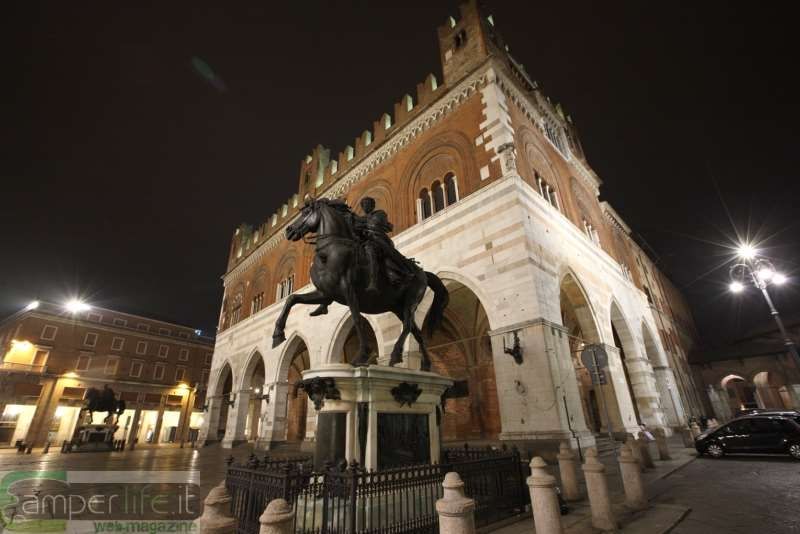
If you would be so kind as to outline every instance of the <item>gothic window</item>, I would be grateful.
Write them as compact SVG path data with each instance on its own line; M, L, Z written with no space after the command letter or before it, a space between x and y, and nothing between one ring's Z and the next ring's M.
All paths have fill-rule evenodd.
M417 202L418 221L424 220L430 217L432 213L431 204L431 198L428 190L424 188L420 193Z
M447 205L455 204L458 200L458 190L455 176L451 173L445 177L445 188Z
M538 172L534 172L538 190L541 196L556 209L560 211L560 208L557 197L556 190L541 177Z
M583 221L584 230L586 234L594 243L598 245L600 244L599 235L593 225L584 218Z
M434 212L438 212L445 208L444 199L444 192L441 184L438 180L433 183L431 187L433 199L433 208Z
M279 282L276 289L277 295L276 294L277 300L281 300L289 296L293 291L294 278L294 274L290 273L288 276Z
M241 315L241 310L243 297L241 292L234 297L233 302L232 308L230 312L230 324L231 326L239 322Z
M253 297L251 304L251 315L256 313L263 308L263 299L264 295L262 291Z
M467 35L465 30L463 29L456 33L454 40L455 48L459 48L465 44L467 39Z
M566 154L561 128L549 123L545 123L544 126L545 133L547 137L551 142L562 154Z

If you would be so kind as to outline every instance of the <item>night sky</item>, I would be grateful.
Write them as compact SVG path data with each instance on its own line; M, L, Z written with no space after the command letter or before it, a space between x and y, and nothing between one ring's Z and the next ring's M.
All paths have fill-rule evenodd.
M152 2L150 7L122 7L120 2L9 2L3 13L0 179L0 317L18 309L34 298L59 301L78 294L95 304L162 316L208 330L216 324L231 233L242 222L261 223L296 191L299 162L318 142L338 152L432 71L441 79L435 28L457 11L457 2L287 2L218 2L214 8L195 2ZM590 163L604 182L602 195L654 251L662 267L688 295L704 341L713 345L770 319L763 301L752 291L736 298L727 294L727 260L737 234L765 241L761 248L794 280L775 294L784 314L800 312L800 246L798 217L800 150L795 22L776 5L755 7L751 2L526 2L497 0L488 4L499 30L530 74L576 121Z

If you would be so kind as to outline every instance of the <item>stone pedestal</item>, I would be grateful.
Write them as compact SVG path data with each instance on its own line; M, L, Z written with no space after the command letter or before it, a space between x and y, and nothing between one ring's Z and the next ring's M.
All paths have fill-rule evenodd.
M224 481L210 491L204 502L204 507L202 515L196 521L197 529L200 534L234 534L236 530L236 519L230 516L229 510L231 497L225 486Z
M75 437L72 452L108 452L114 449L113 437L118 427L116 425L104 424L80 425L75 432Z
M268 504L264 512L259 518L260 524L260 534L293 534L292 524L294 517L292 507L283 499L275 499Z
M556 479L547 473L546 464L541 457L534 457L530 464L532 474L527 480L531 497L535 530L537 534L563 534L560 511L556 489Z
M329 364L303 372L304 388L311 402L318 411L318 423L315 448L315 465L320 468L325 462L356 461L368 469L383 469L403 465L438 462L440 455L439 409L443 392L453 384L452 380L430 372L377 365L366 367L353 367L347 364Z
M669 450L666 434L663 429L656 429L655 434L656 442L659 454L659 460L664 461L671 460L671 456Z
M567 501L576 501L580 500L580 494L577 473L577 461L574 454L569 446L566 442L562 442L557 456L561 481L563 498Z
M617 523L612 510L607 481L605 474L605 466L598 461L596 448L591 448L586 451L586 459L583 469L587 487L588 496L590 503L593 527L605 532L617 530Z
M448 472L443 482L443 498L436 501L436 509L439 516L439 534L475 534L475 523L474 518L475 500L464 496L464 484L457 472Z
M621 448L619 462L621 474L626 500L626 505L633 510L641 510L647 508L647 500L645 491L641 476L641 469L637 460L633 457L631 449L629 444L626 444Z

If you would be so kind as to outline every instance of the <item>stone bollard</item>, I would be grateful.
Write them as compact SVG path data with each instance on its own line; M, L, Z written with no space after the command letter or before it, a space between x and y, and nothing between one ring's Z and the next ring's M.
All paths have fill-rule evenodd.
M647 501L641 476L641 471L629 445L625 444L621 449L619 462L623 485L626 498L626 505L633 510L644 510L647 506Z
M561 481L562 496L567 501L577 501L581 499L578 481L577 470L577 462L574 454L566 441L561 443L559 452L557 456Z
M435 505L439 518L439 534L475 534L474 512L475 508L475 500L464 496L464 484L457 472L448 472L445 476L443 483L444 493L442 498L436 501Z
M560 508L556 491L556 479L545 471L546 464L542 457L534 457L530 464L532 474L527 480L531 497L535 530L537 534L563 534L561 521Z
M236 530L236 519L230 516L229 507L232 499L223 481L217 486L210 491L204 502L204 507L202 515L196 521L199 534L233 534Z
M629 448L633 457L638 463L641 471L645 470L644 460L642 456L642 450L641 452L640 444L632 434L628 434L628 436L625 443Z
M598 461L596 448L589 448L586 452L583 468L591 510L592 520L592 526L603 531L612 531L616 530L618 526L612 510L607 481L605 474L605 466Z
M642 459L644 467L649 469L656 468L652 457L651 451L650 442L646 437L642 436L638 441L641 452Z
M259 520L261 525L260 530L260 534L293 534L292 524L294 515L292 508L284 499L281 498L270 501Z
M659 454L659 460L664 461L671 460L671 457L668 444L665 430L662 428L656 428L655 433L656 443Z
M685 448L694 448L694 440L691 429L688 427L683 427L680 429L683 442Z
M692 437L693 439L699 436L702 432L699 426L696 422L692 422L690 426Z

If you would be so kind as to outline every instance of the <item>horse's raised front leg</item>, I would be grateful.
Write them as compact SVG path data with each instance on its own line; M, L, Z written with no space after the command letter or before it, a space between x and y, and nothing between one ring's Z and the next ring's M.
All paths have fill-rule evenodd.
M413 336L417 342L419 346L422 357L421 366L421 370L426 371L430 371L431 367L431 361L428 353L423 335L420 329L412 321L411 328L411 332Z
M286 340L284 331L287 319L292 307L296 304L330 304L330 299L319 290L316 290L308 293L298 294L292 294L287 298L281 313L275 323L275 329L273 333L273 349Z

